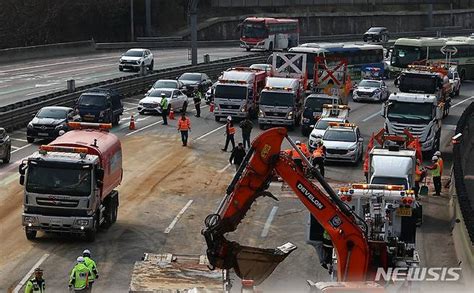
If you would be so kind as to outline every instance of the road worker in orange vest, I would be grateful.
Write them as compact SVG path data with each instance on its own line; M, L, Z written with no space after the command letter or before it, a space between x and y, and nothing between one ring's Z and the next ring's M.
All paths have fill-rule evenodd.
M292 155L291 153L292 158L298 166L302 169L303 169L302 159L296 149L292 149ZM305 145L303 144L298 140L295 143L299 150L308 158L309 156L309 152Z
M182 146L187 146L188 136L190 129L191 131L191 126L190 119L187 117L186 116L185 112L182 112L181 118L178 120L178 124L177 126L178 130L181 134L182 144Z
M234 137L236 130L233 124L231 115L230 117L229 115L227 118L226 129L226 133L225 131L226 138L225 147L222 149L221 150L225 152L227 152L227 149L228 147L230 141L232 145L232 151L235 147L235 142Z
M438 157L438 163L440 167L440 173L441 177L443 175L444 163L444 162L441 156L441 152L440 151L436 151L433 155Z
M313 167L314 167L318 166L321 174L324 177L325 172L324 163L325 158L326 154L326 149L321 140L317 141L317 146L313 152L311 158Z

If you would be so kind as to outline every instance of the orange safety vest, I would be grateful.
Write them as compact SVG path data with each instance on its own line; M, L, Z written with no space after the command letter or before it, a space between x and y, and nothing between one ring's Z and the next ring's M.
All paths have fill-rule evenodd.
M227 127L227 131L229 135L235 134L236 130L235 131L235 127L231 126L228 124Z
M415 175L415 181L419 182L420 180L421 182L421 177L423 173L420 169L418 164L416 164Z
M183 131L187 131L189 130L191 126L190 121L188 117L186 117L184 121L181 117L178 121L178 130Z
M307 148L306 144L301 144L299 147L303 154L307 157L311 156L310 155L309 150Z
M320 147L322 146L318 147L314 150L312 154L313 158L317 158L324 157L324 152L322 147Z
M298 150L293 149L291 150L292 152L292 159L301 159L300 154L296 151Z
M439 158L438 160L438 164L440 168L440 175L444 174L443 173L444 162L442 158Z

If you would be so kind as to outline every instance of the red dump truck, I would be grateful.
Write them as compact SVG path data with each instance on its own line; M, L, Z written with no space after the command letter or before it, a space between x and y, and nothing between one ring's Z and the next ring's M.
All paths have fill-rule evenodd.
M68 124L72 130L59 137L48 145L41 146L39 150L21 163L19 168L20 176L20 184L24 185L24 211L22 215L22 223L25 229L27 239L32 240L36 238L37 231L41 230L45 232L77 234L84 236L90 241L94 240L99 227L108 228L116 221L119 203L119 194L115 189L122 181L122 157L121 144L117 136L108 132L112 124L100 124L73 122Z

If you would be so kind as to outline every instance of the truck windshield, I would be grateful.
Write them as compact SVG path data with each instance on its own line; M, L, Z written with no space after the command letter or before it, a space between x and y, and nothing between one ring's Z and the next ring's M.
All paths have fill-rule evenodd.
M273 106L277 106L292 107L294 104L294 100L295 96L293 94L289 93L266 92L265 92L261 93L260 101L260 105Z
M323 140L328 141L333 141L350 142L354 142L356 141L356 137L354 132L352 131L348 131L330 130L326 130L325 134L324 135Z
M308 108L314 110L312 111L322 112L322 106L325 104L329 104L329 105L333 104L334 99L324 98L308 98L305 103L305 108Z
M80 106L89 107L101 108L105 108L106 104L106 97L101 95L97 95L83 94L79 99L78 103Z
M405 187L405 189L408 189L408 183L406 179L405 178L389 177L373 177L371 183L372 184L394 185L401 185Z
M408 74L401 74L399 82L399 88L401 92L421 93L432 94L436 93L438 82L438 78L433 75L426 75L418 74L420 75Z
M399 102L391 102L388 107L387 118L395 120L399 122L414 122L412 123L431 121L433 112L432 105L431 103L421 103Z
M68 111L64 109L44 108L42 108L38 113L36 116L38 118L42 118L61 119L66 119Z
M91 167L86 165L81 165L63 164L57 165L29 164L27 176L26 189L29 192L48 194L79 196L87 196L91 194Z
M247 95L247 87L243 86L237 86L221 85L217 85L215 91L215 97L218 98L239 99L246 99Z
M263 22L261 23L245 22L242 26L242 38L251 38L262 39L267 37L267 30L266 30Z
M394 48L391 59L391 65L397 67L404 68L408 67L408 65L413 63L415 61L421 60L422 58L421 53L422 49L421 47L407 46L395 45Z

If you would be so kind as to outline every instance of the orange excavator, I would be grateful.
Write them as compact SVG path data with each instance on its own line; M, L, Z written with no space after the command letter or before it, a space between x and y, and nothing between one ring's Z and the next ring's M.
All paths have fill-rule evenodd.
M336 269L338 282L365 281L372 278L377 268L389 266L388 246L386 242L369 239L367 235L367 223L349 208L337 195L316 169L306 160L304 155L300 154L312 175L319 183L322 189L306 178L304 172L285 152L281 151L281 145L285 137L295 150L301 152L294 142L289 138L285 128L273 128L264 132L253 141L252 146L228 188L225 195L216 212L207 216L205 220L205 227L202 232L207 244L207 254L211 269L219 268L225 270L233 269L241 279L252 280L256 286L270 275L279 263L283 261L296 247L287 245L274 249L267 249L240 245L238 242L227 240L224 234L235 231L254 201L260 197L268 197L278 200L275 196L266 190L269 186L274 174L279 176L289 185L300 200L329 235L332 241L337 257Z

